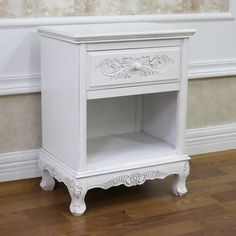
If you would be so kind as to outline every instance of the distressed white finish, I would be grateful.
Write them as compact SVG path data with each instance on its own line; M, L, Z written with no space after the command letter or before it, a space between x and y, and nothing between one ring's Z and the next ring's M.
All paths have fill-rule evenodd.
M133 24L116 24L116 32L113 24L100 26L101 33L95 25L83 26L44 27L39 30L41 37L42 108L43 132L43 145L39 159L42 176L41 187L45 190L53 190L55 183L53 178L65 183L69 191L71 198L70 210L75 215L82 215L86 208L84 200L87 190L97 187L106 188L122 184L129 186L141 184L150 179L161 179L172 174L176 176L173 185L173 193L179 197L187 192L185 184L189 172L188 157L185 153L186 105L187 97L187 43L194 30L184 29L174 29L151 23L142 23L139 30L135 28ZM152 47L154 40L162 40L161 45ZM116 76L106 76L107 71L120 74ZM119 50L109 49L105 50L107 43L109 48L120 46ZM99 51L99 46L102 42L103 50ZM150 48L146 47L150 40Z
M106 188L122 184L129 186L139 185L150 179L161 179L172 174L176 176L173 185L173 193L179 197L187 192L185 184L189 172L188 157L185 152L186 108L187 94L187 47L188 39L196 31L187 29L175 29L169 26L165 29L160 24L146 23L140 24L140 29L135 31L132 24L115 24L116 32L113 24L103 25L104 32L98 33L96 25L89 25L86 32L86 26L70 26L41 28L39 31L41 35L42 101L43 138L43 146L40 152L40 167L43 175L41 185L44 190L52 190L55 184L53 178L66 184L72 199L70 209L74 215L82 215L86 208L84 200L87 190L97 187ZM95 68L103 66L105 60L105 69L114 72L118 71L119 76L106 78L105 74ZM105 50L106 44L112 49L111 43L120 50L109 49ZM157 46L155 41L163 40L161 45ZM103 49L99 52L99 46L103 42ZM90 88L95 85L95 90ZM153 70L162 71L157 73ZM115 60L111 58L120 58Z
M161 48L140 49L118 50L103 51L97 52L88 52L89 76L89 83L88 85L91 90L97 87L114 87L115 84L119 86L123 84L125 86L133 84L140 84L138 83L146 84L156 82L164 83L173 81L178 82L180 75L179 63L180 59L180 51L179 47Z
M143 184L146 180L162 179L170 175L174 175L174 180L172 186L172 190L174 195L178 196L182 196L187 192L186 185L186 180L189 174L189 164L187 159L177 162L154 166L129 169L131 170L114 171L110 173L102 174L95 174L85 178L76 178L70 173L65 171L58 165L51 160L46 160L41 156L39 163L40 167L43 171L43 175L41 183L42 188L47 191L53 189L55 184L53 178L57 179L59 182L63 182L67 187L71 197L70 211L76 216L80 216L84 213L86 209L85 201L85 196L88 190L94 188L98 188L107 189L111 187L122 185L129 187Z
M41 52L42 84L43 143L43 147L40 153L40 166L43 175L41 187L46 190L52 190L54 186L53 177L66 184L72 199L70 210L75 215L82 215L86 208L84 201L87 190L96 187L107 188L122 184L129 186L141 184L150 179L163 178L171 174L177 175L173 186L173 194L180 196L187 192L185 183L189 170L188 161L189 157L185 153L184 137L186 126L187 56L187 41L195 30L173 29L169 25L165 31L159 24L145 23L139 25L143 32L133 30L133 24L116 24L117 33L113 30L114 24L104 25L104 32L98 33L96 25L89 25L86 32L86 26L70 26L41 28L39 31L42 36ZM124 68L124 72L119 75L115 84L106 82L106 78L94 69L105 60L110 60L111 69ZM118 64L109 58L116 57L134 58L136 65L131 64L132 75L128 77L126 65ZM142 72L144 65L153 68L163 69L163 63L165 73L150 75L154 79L149 79L150 73ZM119 46L120 50L114 50L98 51L99 45L107 42ZM157 41L166 39L166 43L158 47L155 44L155 37ZM91 90L91 80L98 80L95 91ZM88 47L90 43L97 44L95 51ZM150 46L143 49L143 41L149 42ZM171 73L169 63L174 63L175 67ZM97 55L97 60L88 60L91 56ZM132 76L136 76L132 83L125 81L133 78ZM140 57L145 57L146 61L139 62ZM166 54L163 60L161 52ZM154 64L159 62L159 67ZM151 56L155 61L150 60ZM129 47L126 42L130 42ZM127 63L126 59L121 59ZM123 118L116 114L121 114Z

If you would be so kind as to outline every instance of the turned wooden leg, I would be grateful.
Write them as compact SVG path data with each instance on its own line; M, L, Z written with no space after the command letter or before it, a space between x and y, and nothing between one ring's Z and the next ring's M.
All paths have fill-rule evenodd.
M182 196L187 193L186 182L186 180L189 174L189 163L187 162L184 163L183 171L178 174L177 173L174 177L174 181L172 185L172 191L175 196Z
M82 186L79 180L73 180L68 187L68 188L71 198L70 210L73 215L78 216L82 216L86 209L85 199L85 196L87 192L87 188L84 186Z
M54 189L55 185L55 181L54 179L47 170L43 170L42 173L42 179L40 185L42 189L46 191L50 191Z

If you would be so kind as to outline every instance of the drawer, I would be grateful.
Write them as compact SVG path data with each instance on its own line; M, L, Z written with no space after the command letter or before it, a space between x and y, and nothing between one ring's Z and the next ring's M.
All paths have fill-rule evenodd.
M88 90L99 89L113 87L136 86L157 83L170 83L179 81L180 77L180 47L165 47L161 48L135 49L125 50L91 51L87 53L87 60L88 66L87 70L88 76Z

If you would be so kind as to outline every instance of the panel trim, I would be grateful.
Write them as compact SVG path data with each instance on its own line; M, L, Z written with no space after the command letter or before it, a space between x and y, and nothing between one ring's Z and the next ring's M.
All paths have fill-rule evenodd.
M234 124L229 124L202 128L188 129L186 133L186 148L188 155L193 155L207 153L212 152L223 151L227 150L236 149L236 123L232 123Z
M236 149L236 123L232 123L234 124L229 124L210 127L192 129L188 129L186 133L186 147L188 155L193 155L206 153ZM41 176L41 173L38 167L39 150L35 149L34 150L30 150L14 152L0 154L0 182L7 181L23 179L32 178Z
M41 88L40 75L33 74L29 74L27 75L11 75L1 76L0 79L0 95L11 95L18 94L31 93L40 92L41 90Z
M214 77L232 76L236 75L236 59L231 59L233 60L221 60L209 61L205 61L194 63L190 63L189 66L189 79L211 78Z
M13 18L15 19L8 18L0 20L0 28L11 28L32 27L46 25L74 24L98 23L131 22L146 22L144 21L153 22L182 22L180 23L189 22L194 22L217 21L225 21L234 20L235 18L230 9L230 12L220 13L201 13L179 14L170 14L148 15L131 15L109 16L92 16L70 17L53 17L31 18Z
M41 173L38 167L38 163L39 151L36 149L32 150L20 151L16 152L4 153L0 154L0 182L5 181L24 179L37 177L41 176Z
M199 79L220 77L231 76L236 76L236 59L231 59L233 60L228 60L204 61L197 63L189 63L189 71L188 75L189 79ZM29 74L27 75L8 75L0 77L0 95L9 95L20 94L40 92L41 90L40 74Z

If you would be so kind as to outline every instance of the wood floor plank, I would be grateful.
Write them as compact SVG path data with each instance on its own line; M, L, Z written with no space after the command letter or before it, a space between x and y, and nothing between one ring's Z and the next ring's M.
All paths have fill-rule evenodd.
M88 236L92 235L97 236L139 235L192 236L236 236L236 150L233 151L216 153L195 156L191 161L191 172L187 184L189 191L186 196L179 198L172 196L170 189L172 177L162 180L150 181L141 186L129 188L122 186L105 190L96 189L89 191L86 197L87 210L83 217L75 217L70 214L69 210L70 198L67 190L64 184L59 183L54 191L50 192L43 192L39 186L40 178L34 179L0 183L0 235L7 236L55 236Z

